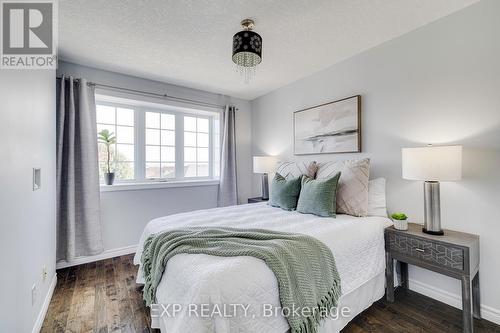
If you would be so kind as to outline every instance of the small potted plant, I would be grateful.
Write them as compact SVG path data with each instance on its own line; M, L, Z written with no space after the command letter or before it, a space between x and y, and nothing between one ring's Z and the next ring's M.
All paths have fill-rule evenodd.
M104 173L105 183L108 185L113 185L114 180L115 176L115 172L111 172L110 162L111 164L111 153L110 149L111 145L116 143L116 138L113 132L109 132L106 128L98 133L98 141L99 143L103 143L106 147L107 157L106 161L107 165L107 171L108 172Z
M392 219L394 224L394 227L399 230L408 230L408 226L407 217L404 213L393 213L391 216Z

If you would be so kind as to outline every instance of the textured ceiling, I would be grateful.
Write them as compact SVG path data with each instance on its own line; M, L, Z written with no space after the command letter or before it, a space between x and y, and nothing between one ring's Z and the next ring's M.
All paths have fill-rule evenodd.
M419 27L471 4L479 0L284 0L280 1L258 0L192 0L188 1L160 0L60 0L59 54L61 59L90 66L247 99L252 99L332 65L340 61ZM240 29L239 21L247 17L255 19L257 32L263 37L263 60L257 71L257 77L248 84L243 84L243 79L235 69L231 60L232 35Z

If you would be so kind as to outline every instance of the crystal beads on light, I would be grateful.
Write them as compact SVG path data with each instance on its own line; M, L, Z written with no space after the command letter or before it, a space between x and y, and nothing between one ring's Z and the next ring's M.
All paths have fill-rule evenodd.
M236 69L240 74L240 75L244 77L244 81L247 85L255 76L256 70L256 66L261 62L261 58L257 55L253 53L247 52L241 52L233 55L233 61L236 65Z

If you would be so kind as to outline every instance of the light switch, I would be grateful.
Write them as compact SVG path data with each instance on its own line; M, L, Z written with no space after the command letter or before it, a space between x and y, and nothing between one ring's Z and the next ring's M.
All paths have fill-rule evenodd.
M39 190L41 187L41 168L33 168L33 191Z

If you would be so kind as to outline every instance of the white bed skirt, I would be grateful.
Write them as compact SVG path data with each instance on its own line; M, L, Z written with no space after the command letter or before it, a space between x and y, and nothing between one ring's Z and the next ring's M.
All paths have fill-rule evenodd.
M348 307L350 310L351 315L347 317L340 317L336 319L326 319L321 325L318 333L332 333L339 332L355 317L369 307L376 301L383 297L385 293L385 273L381 273L370 280L358 288L345 295L342 295L339 301L339 308Z
M369 307L376 301L383 297L385 293L385 273L381 273L349 293L341 296L339 300L339 309L346 308L350 308L350 315L346 317L339 316L337 319L330 318L323 321L318 332L319 333L334 333L339 332L355 317ZM163 333L168 333L161 320L157 317L151 317L151 328L159 329ZM205 333L203 332L191 332L194 333Z

